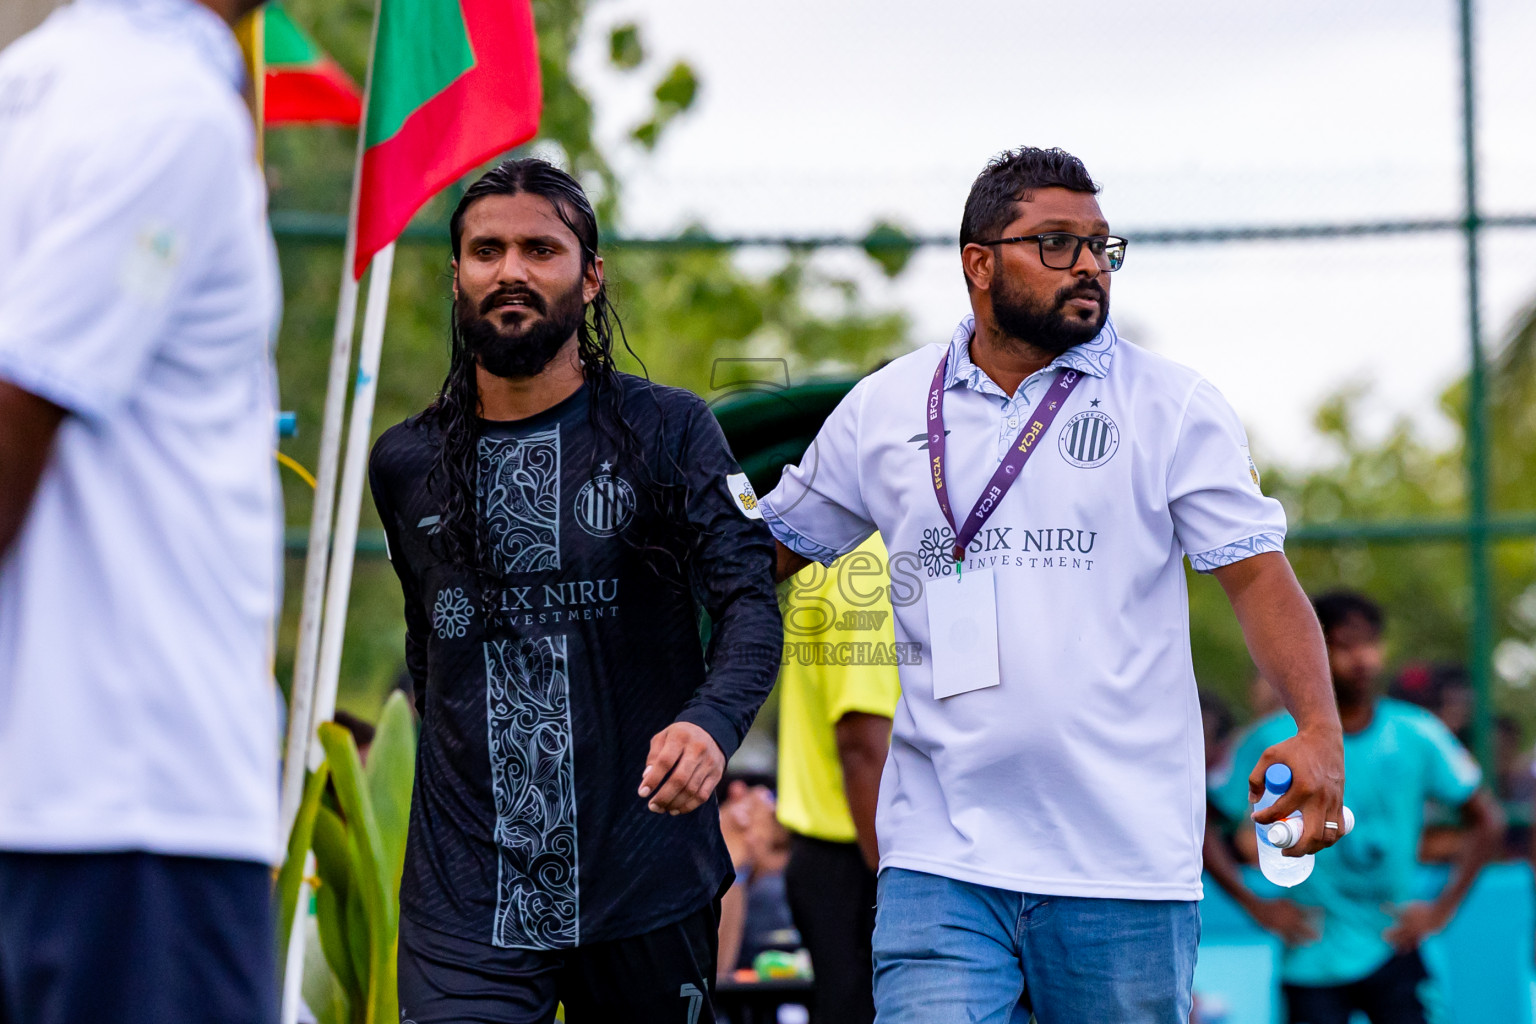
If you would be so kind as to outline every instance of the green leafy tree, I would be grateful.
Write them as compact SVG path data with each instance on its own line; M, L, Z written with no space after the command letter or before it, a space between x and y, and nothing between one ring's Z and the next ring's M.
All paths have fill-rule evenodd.
M1450 521L1467 514L1464 436L1468 384L1463 377L1443 391L1440 409L1459 428L1449 445L1428 444L1407 420L1401 420L1380 441L1363 441L1356 410L1369 391L1361 385L1345 388L1324 402L1315 416L1314 427L1333 444L1334 458L1321 468L1274 467L1265 475L1265 490L1283 501L1291 524L1324 525L1333 522ZM1365 591L1382 603L1388 612L1388 656L1393 668L1408 662L1466 662L1472 598L1465 545L1457 538L1413 541L1343 541L1325 544L1291 543L1288 552L1309 594L1340 586ZM1518 318L1489 370L1492 506L1496 513L1530 515L1536 508L1536 304ZM1495 708L1536 726L1529 689L1536 680L1536 551L1528 537L1508 537L1495 544L1493 561L1498 645L1495 660ZM1217 584L1201 579L1190 586L1197 673L1202 683L1243 709L1253 669Z

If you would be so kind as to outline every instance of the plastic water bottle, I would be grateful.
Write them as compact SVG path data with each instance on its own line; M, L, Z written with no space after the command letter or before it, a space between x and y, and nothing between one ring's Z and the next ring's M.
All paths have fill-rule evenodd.
M1294 811L1290 816L1268 826L1267 837L1272 845L1282 850L1290 848L1300 842L1304 830L1302 814ZM1343 819L1340 837L1347 835L1352 831L1355 823L1353 812L1346 805L1342 810Z
M1294 887L1307 879L1313 870L1313 854L1300 857L1285 857L1282 852L1300 842L1303 832L1303 819L1300 811L1294 811L1285 819L1266 825L1255 823L1260 868L1265 877L1273 883L1285 887ZM1270 806L1289 790L1293 777L1288 765L1277 763L1270 766L1265 772L1265 791L1253 808L1255 812ZM1340 838L1352 831L1356 821L1353 813L1346 805L1342 810Z
M1313 856L1285 857L1282 848L1271 841L1270 834L1278 826L1285 826L1287 834L1293 826L1299 840L1301 815L1295 811L1287 820L1271 825L1255 824L1259 862L1262 873L1270 882L1283 887L1294 887L1307 879L1313 870ZM1288 791L1292 783L1292 773L1287 765L1275 763L1266 770L1264 792L1253 808L1255 812L1262 810L1273 804ZM1285 845L1294 845L1295 839ZM1283 838L1277 833L1276 838Z

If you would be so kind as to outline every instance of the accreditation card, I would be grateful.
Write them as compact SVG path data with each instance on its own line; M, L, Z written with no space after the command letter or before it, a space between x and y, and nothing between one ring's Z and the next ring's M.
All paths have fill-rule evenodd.
M928 583L925 589L930 638L930 659L932 667L933 697L940 699L1000 684L1000 672L997 633L997 613L994 571L989 569L964 570L955 578L942 577Z

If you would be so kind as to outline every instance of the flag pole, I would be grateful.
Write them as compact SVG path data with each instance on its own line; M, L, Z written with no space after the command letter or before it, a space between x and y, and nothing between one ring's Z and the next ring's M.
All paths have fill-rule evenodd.
M327 712L317 720L315 698L318 660L343 427L360 286L353 267L356 251L363 161L367 146L367 106L372 83L382 0L375 7L361 116L358 124L356 153L330 360L307 552L297 645L288 709L288 724L280 792L280 849L285 849L296 818L313 749L319 749L315 739L319 721L329 720L334 713L334 692ZM276 921L277 928L290 928L289 961L278 967L284 972L280 998L280 1024L296 1024L300 1002L310 890L308 881L301 883L293 921ZM313 873L313 852L305 851L307 877ZM348 558L355 543L355 522Z
M280 794L280 848L286 849L288 838L296 820L317 723L313 720L316 668L341 438L359 288L351 272L356 241L355 184L352 215L349 221L335 324L309 537L297 648L288 707L288 724ZM277 928L290 928L288 963L278 965L283 972L279 1024L296 1024L300 1001L310 892L308 882L302 882L292 922L277 921ZM306 878L313 876L313 854L306 850ZM360 126L359 161L361 156L363 131Z
M311 738L321 722L329 721L334 714L356 546L363 487L365 481L382 346L395 251L395 243L390 243L372 258L346 451L337 506L335 541L330 562L315 689ZM295 1024L301 983L285 974L282 1024ZM306 934L301 931L305 915L296 914L288 968L301 974ZM325 755L320 744L312 738L309 749L308 768L318 768ZM307 853L307 864L312 864L313 853ZM309 887L301 887L301 900Z
M392 242L372 259L347 443L335 520L335 540L329 564L323 620L320 627L319 659L313 677L313 700L307 751L299 755L298 774L302 780L305 768L317 769L325 754L315 737L319 724L332 719L334 712L365 476L395 248ZM278 923L292 929L282 988L281 1024L295 1024L301 992L309 886L306 882L301 888L294 921ZM313 864L313 854L306 851L306 875Z
M378 252L372 260L345 457L337 506L335 538L331 557L315 689L314 712L315 728L334 714L362 499L371 442L371 431L395 250L393 241ZM317 767L324 754L317 742L310 747L310 768Z
M264 167L265 105L265 11L259 7L243 17L233 28L243 54L247 81L247 93L245 97L252 115L255 128L255 151L257 164Z
M344 416L359 287L351 275L352 258L355 251L355 218L344 247L344 271L338 299L309 537L295 661L290 692L288 728L281 793L281 835L285 840L296 819L315 721L313 713L316 672Z
M285 963L280 965L282 985L280 993L280 1024L297 1024L298 1009L302 1000L303 968L306 950L308 910L311 897L310 884L306 881L301 881L294 917L291 925L287 959ZM304 852L305 864L303 876L307 878L314 877L317 871L314 853L310 850Z
M323 618L318 627L320 636L318 663L312 663L309 726L293 766L301 781L307 769L316 769L324 758L323 749L315 738L319 725L334 716L344 635L373 414L395 247L392 242L373 257L347 439L347 448L335 518L335 539L328 567ZM277 923L292 930L282 992L281 1024L296 1024L301 980L293 975L302 973L308 888L307 882L301 888L294 921ZM312 864L312 854L306 853L307 864Z
M285 844L296 818L317 721L314 714L314 696L342 436L360 283L353 271L357 241L360 182L366 145L367 105L379 19L376 9L361 119L359 123L355 163L332 344L305 569L297 643L288 710L288 724L280 796L280 840Z

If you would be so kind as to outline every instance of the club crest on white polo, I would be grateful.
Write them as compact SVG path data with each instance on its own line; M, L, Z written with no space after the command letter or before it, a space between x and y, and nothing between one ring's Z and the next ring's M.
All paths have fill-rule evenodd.
M1118 449L1120 439L1118 425L1106 414L1096 410L1088 410L1075 415L1064 425L1059 436L1059 448L1064 459L1072 465L1087 469L1104 465L1112 458Z

